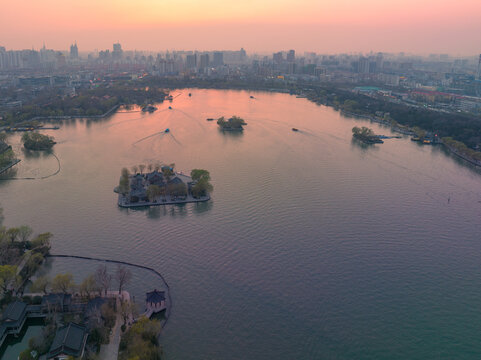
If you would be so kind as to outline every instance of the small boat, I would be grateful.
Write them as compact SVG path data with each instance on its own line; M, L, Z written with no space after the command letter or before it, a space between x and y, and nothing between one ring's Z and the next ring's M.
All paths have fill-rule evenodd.
M208 118L205 120L209 121L213 121L215 119L213 118Z
M300 131L296 128L292 128L292 131L296 132Z
M253 99L254 99L254 96L251 95L250 98Z
M167 129L165 129L164 133L165 131L165 133L169 133L170 131L168 127Z

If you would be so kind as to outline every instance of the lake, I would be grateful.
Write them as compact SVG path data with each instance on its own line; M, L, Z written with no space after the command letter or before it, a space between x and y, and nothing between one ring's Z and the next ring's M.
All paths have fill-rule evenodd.
M385 140L384 144L365 146L352 141L352 126L369 126L378 134L393 135L389 129L365 120L344 117L337 111L284 93L188 89L174 92L175 101L156 105L160 109L152 114L137 112L119 113L104 119L62 122L61 129L44 131L57 139L54 151L60 162L60 173L42 180L9 180L0 182L0 201L7 226L30 225L37 232L51 231L54 235L51 253L90 256L127 261L152 267L163 274L171 287L172 313L161 339L167 359L472 359L481 357L481 173L435 146L423 146L406 138ZM174 163L180 172L200 168L210 170L214 191L208 203L138 209L119 209L113 188L118 184L121 168L157 162ZM18 133L9 139L22 161L9 176L42 178L57 172L58 162L52 155L23 153ZM243 133L222 133L210 118L241 116L248 123ZM80 261L54 260L53 268L72 271L78 280L95 268ZM145 279L139 293L150 291L156 286Z

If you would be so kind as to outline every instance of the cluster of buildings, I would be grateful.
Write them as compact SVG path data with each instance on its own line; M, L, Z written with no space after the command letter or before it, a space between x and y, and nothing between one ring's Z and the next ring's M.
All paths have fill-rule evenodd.
M47 87L61 88L64 95L75 96L76 89L83 87L94 87L100 82L130 79L149 75L165 77L236 80L253 81L276 79L292 82L322 82L354 87L366 85L384 87L396 92L431 91L465 97L455 102L461 105L451 110L470 111L478 111L477 98L481 96L481 57L453 57L446 54L422 56L399 53L338 54L330 55L305 52L300 56L295 50L279 51L271 55L249 54L243 49L236 51L168 51L163 52L125 51L120 43L113 44L112 49L82 53L76 42L70 46L70 51L57 51L48 49L44 46L39 50L8 50L0 46L0 89L7 87L40 89ZM15 108L21 106L21 102L10 101L3 99L0 108Z
M92 325L99 322L98 315L102 306L107 302L107 299L102 297L96 297L86 302L82 302L74 301L71 294L59 293L52 293L43 296L40 304L36 305L29 305L22 301L15 301L10 303L3 312L0 322L0 348L9 335L17 336L22 333L28 319L44 318L49 314L53 312L60 313L69 313L82 314L83 320L81 324L70 322L57 328L53 341L45 358L48 360L65 360L71 358L81 358L84 354L89 333L92 329ZM140 316L145 316L149 318L155 313L160 312L166 309L165 291L160 291L156 290L146 293L145 312Z
M72 304L70 294L50 294L43 296L41 304L37 305L28 305L24 302L20 301L14 301L8 305L2 315L0 326L0 346L4 343L8 335L18 336L22 331L28 319L37 318L45 318L50 311L63 312L79 312L86 311L91 308L91 304L80 305ZM66 359L70 357L80 358L83 356L88 334L88 327L74 323L69 323L58 328L49 351L46 356L47 360L55 359L56 360Z

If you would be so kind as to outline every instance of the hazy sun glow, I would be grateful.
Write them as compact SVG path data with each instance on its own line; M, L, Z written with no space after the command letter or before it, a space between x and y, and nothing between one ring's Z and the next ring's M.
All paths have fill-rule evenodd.
M5 2L0 7L0 44L9 48L20 48L39 47L45 41L49 48L65 49L76 39L81 50L101 49L111 47L111 43L118 40L128 49L237 49L243 46L249 51L268 52L279 49L294 48L300 51L309 50L321 52L386 51L442 52L470 54L479 52L481 27L481 0L390 0L246 0L242 1L222 0L179 0L175 1L157 0L85 0L81 1L65 0L19 0Z

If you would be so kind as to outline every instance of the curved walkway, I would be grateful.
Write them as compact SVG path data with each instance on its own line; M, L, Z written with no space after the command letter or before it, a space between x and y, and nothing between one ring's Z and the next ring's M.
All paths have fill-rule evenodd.
M118 356L121 333L121 325L123 320L120 311L118 311L116 317L116 321L114 327L110 336L109 343L104 345L101 345L99 354L99 358L103 360L117 360ZM118 310L121 306L120 302L119 297L116 297L116 304Z

